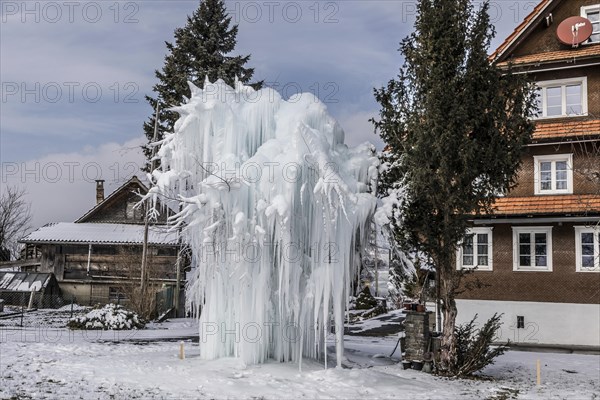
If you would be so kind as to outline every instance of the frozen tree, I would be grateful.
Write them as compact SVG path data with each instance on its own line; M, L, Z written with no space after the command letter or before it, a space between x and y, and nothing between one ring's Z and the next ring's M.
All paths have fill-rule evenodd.
M18 240L24 236L30 228L31 215L30 212L30 205L25 199L26 194L25 190L20 188L7 186L3 188L0 197L0 255L4 258L0 261L9 261L5 258L17 259L19 255L19 245Z
M339 367L343 360L343 324L352 284L357 279L376 203L373 191L376 183L378 159L373 146L367 143L352 149L344 144L344 132L315 95L305 93L294 96L286 101L273 89L256 90L237 81L232 88L219 79L216 83L205 82L202 89L191 85L191 99L176 110L181 116L175 125L174 133L166 134L158 154L162 166L151 174L154 185L148 196L155 199L176 199L183 209L172 220L182 231L183 239L192 251L192 277L187 290L188 306L200 316L201 356L208 359L220 357L238 356L248 363L259 363L271 358L281 361L301 361L303 356L327 360L325 339L334 324L337 339L336 362Z
M255 70L245 66L251 56L232 55L237 41L238 25L232 25L223 0L202 0L199 7L192 15L187 17L187 24L182 28L176 28L174 35L175 39L174 43L165 42L168 51L162 70L154 72L159 81L153 89L160 99L158 139L162 139L162 132L172 132L178 114L168 109L183 103L190 95L188 81L202 89L206 76L212 81L222 79L231 86L236 78L245 83L249 83ZM151 105L153 112L150 118L144 124L144 131L149 143L154 139L156 97L146 96L146 100ZM150 146L144 146L144 152L149 161L152 157L153 151ZM252 85L257 89L262 86L262 81Z
M506 191L514 183L524 146L530 138L534 128L531 118L534 108L533 92L522 78L500 70L489 62L487 53L493 32L489 19L487 2L476 12L469 0L419 0L414 33L402 41L400 50L406 59L397 79L375 92L376 99L381 105L380 116L375 125L388 147L388 167L381 180L388 199L389 221L394 231L394 239L405 247L421 252L431 260L436 271L438 295L444 319L442 343L441 370L451 375L457 371L457 355L455 331L456 308L455 297L462 274L455 266L455 254L458 244L464 239L470 218L479 213L488 213L498 193Z

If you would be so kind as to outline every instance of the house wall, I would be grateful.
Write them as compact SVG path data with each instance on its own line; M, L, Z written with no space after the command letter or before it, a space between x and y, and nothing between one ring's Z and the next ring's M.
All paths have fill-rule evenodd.
M587 346L598 348L600 344L600 304L551 303L543 302L476 300L457 300L458 313L457 318L457 323L462 324L470 321L474 315L478 314L477 321L481 324L497 313L502 314L501 319L502 324L499 332L497 342L503 342L510 341L517 344L528 345ZM524 328L517 328L517 316L524 316Z
M599 141L594 144L588 143L575 143L556 145L532 146L528 147L525 154L517 176L517 184L507 195L507 197L513 197L534 196L535 185L534 162L534 156L558 154L573 154L573 194L598 194L599 190L598 183L591 181L586 173L591 167L597 169L600 164Z
M568 17L580 15L580 8L583 6L598 4L598 0L582 0L578 1L568 0L563 0L557 7L552 10L554 23L547 28L543 21L535 28L523 43L516 47L512 54L516 56L522 56L532 54L569 49L570 47L566 46L559 42L556 36L556 30L559 24Z
M88 245L41 245L42 255L41 259L40 272L52 272L56 277L65 299L70 300L73 296L80 304L92 304L109 302L109 288L121 286L126 279L139 279L141 260L141 246L104 246L96 245L92 247L92 256L90 260L90 274L87 273ZM148 259L150 273L149 278L171 283L176 277L177 248L173 247L150 247Z
M140 200L140 196L134 192L141 190L135 185L131 185L131 187L125 188L121 193L110 199L107 199L105 204L82 222L128 223L139 224L143 224L143 214L140 209L134 207ZM162 214L158 223L162 223L166 222L166 216Z
M594 272L577 272L575 262L575 231L574 226L583 226L583 223L574 224L568 223L558 224L538 223L531 226L552 226L552 271L513 271L513 258L512 225L508 224L501 224L493 225L493 271L475 271L463 277L462 288L463 292L458 297L462 299L507 301L600 304L600 292L599 287L600 273ZM471 287L478 283L483 287Z
M495 313L504 313L499 341L510 340L517 343L530 344L600 346L600 272L576 272L575 226L582 226L586 223L537 223L535 218L531 218L531 223L514 226L552 226L552 271L513 271L513 224L504 223L492 224L493 266L491 271L475 271L464 276L457 301L458 311L457 323L469 322L477 313L481 324ZM573 153L573 195L600 194L598 183L591 182L585 174L591 167L597 171L600 164L599 139L592 143L549 144L528 146L517 179L518 184L508 193L507 197L535 196L534 156ZM561 69L551 71L535 72L536 68L543 69L550 68L549 64L525 68L531 81L535 82L587 76L587 97L588 115L579 117L538 119L537 124L557 124L596 119L600 116L600 70L599 66L577 67L576 60L567 62L557 62ZM554 22L549 28L541 21L508 56L518 57L535 54L543 58L542 53L569 50L571 46L560 44L555 32L559 24L568 17L579 16L581 6L600 4L600 0L587 0L571 1L564 0L543 15L553 12ZM517 316L524 317L524 328L517 328ZM556 138L553 142L561 142L563 138ZM592 221L599 221L597 216Z

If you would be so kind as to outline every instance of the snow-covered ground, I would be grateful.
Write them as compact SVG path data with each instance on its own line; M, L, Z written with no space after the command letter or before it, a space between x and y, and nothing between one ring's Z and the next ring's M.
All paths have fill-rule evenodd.
M493 380L452 380L439 378L420 372L402 369L395 358L388 357L396 343L396 337L374 337L346 336L345 343L348 369L324 368L319 362L305 361L300 372L297 364L271 363L247 366L233 358L210 361L200 360L198 344L185 341L186 359L178 359L179 343L166 340L198 332L196 321L181 319L162 324L152 324L149 329L141 331L108 331L70 332L64 328L45 326L24 328L0 326L0 398L103 399L107 398L174 399L213 398L249 399L332 398L446 399L451 398L482 399L595 399L600 391L600 356L590 355L510 352L501 357L497 364L484 371ZM542 362L542 386L537 388L535 367L537 358ZM155 340L150 342L135 341L143 339ZM331 342L331 354L335 348Z

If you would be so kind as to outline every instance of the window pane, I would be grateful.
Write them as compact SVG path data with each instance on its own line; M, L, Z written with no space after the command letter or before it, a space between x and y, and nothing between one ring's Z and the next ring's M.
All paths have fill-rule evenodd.
M530 258L531 250L531 245L530 247L531 238L529 233L519 233L519 266L531 266L531 256Z
M535 256L536 254L535 261L535 266L547 266L547 252L546 233L535 233Z
M547 115L550 116L562 115L562 87L550 87L546 89L546 97Z
M600 11L596 11L592 12L588 12L587 15L587 19L591 21L592 25L593 33L588 42L600 42Z
M552 185L551 172L542 172L540 178L540 186L541 190L550 190L552 189Z
M577 115L582 114L583 109L582 106L581 85L580 84L576 85L566 86L566 106L567 114L573 114Z
M567 188L567 162L565 161L557 161L555 165L556 173L556 189L559 190L566 190Z
M483 244L487 245L488 241L488 234L477 234L477 242L479 246L479 244Z
M463 254L473 254L473 235L466 237L463 244Z
M548 266L547 265L547 257L545 256L536 256L535 259L535 266L542 267Z
M582 268L594 269L594 257L592 256L582 256Z
M472 266L474 261L473 252L474 248L473 247L473 236L471 235L466 237L463 243L463 259L462 261L463 265Z
M592 269L596 266L594 264L595 260L594 253L594 241L595 235L591 232L581 232L581 268Z
M477 247L477 254L480 255L487 255L488 253L488 245L484 243L485 244L478 244Z
M487 234L484 234L486 242L481 242L479 238L478 237L477 252L477 256L478 254L477 261L478 265L483 266L487 266L488 264L488 253Z
M581 234L581 242L584 243L592 243L593 245L593 240L594 236L592 232L584 232L582 233Z
M539 246L544 246L545 248L546 242L546 233L535 233L535 241L536 247ZM537 252L536 250L536 254L538 254Z
M594 248L593 244L582 244L582 249L581 247L582 253L582 255L587 256L593 256L594 254Z
M546 95L548 100L548 104L551 105L556 105L561 103L562 91L562 87L560 86L556 86L558 87L548 87L546 90Z
M552 163L550 162L541 162L540 164L540 168L542 172L551 172Z

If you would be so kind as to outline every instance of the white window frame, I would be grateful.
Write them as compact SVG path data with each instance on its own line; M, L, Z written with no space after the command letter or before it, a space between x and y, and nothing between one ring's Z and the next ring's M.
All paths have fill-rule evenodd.
M600 4L596 4L594 5L582 6L580 15L585 18L588 18L588 13L593 12L599 12L600 14ZM588 39L583 44L587 45L589 44L593 44L600 43L600 41L592 41ZM591 34L596 34L599 33L595 31ZM599 26L600 28L600 23Z
M588 115L587 77L577 77L565 79L541 81L536 82L537 87L542 90L542 106L539 115L535 116L534 119L545 119L562 118L569 117L567 118L586 116ZM567 114L566 105L566 86L572 85L575 84L581 84L581 100L582 114ZM547 102L546 91L548 87L556 87L559 86L563 88L561 91L562 95L561 103L562 105L562 110L561 115L554 115L548 116L546 104Z
M600 273L600 227L584 226L575 226L575 243L576 249L575 253L576 259L576 272L587 272ZM591 268L583 268L582 263L582 249L581 234L584 233L594 233L594 267L590 269Z
M513 271L529 271L552 272L553 268L552 257L552 226L528 226L526 227L512 227L513 235ZM529 233L530 235L538 233L542 233L546 234L546 246L547 252L546 257L547 259L546 266L539 267L533 266L520 266L519 239L519 233ZM534 261L535 257L535 241L534 239L531 245L533 250L530 255Z
M556 154L550 155L534 156L534 195L540 195L571 194L573 193L573 153L567 153L565 154ZM566 161L567 165L567 189L556 189L556 175L555 166L557 161ZM551 173L552 179L551 183L552 187L550 190L541 190L541 162L552 162L552 168Z
M471 228L467 230L467 235L474 235L473 248L474 265L470 266L463 266L463 248L462 243L457 252L456 256L456 260L457 270L466 269L474 269L477 271L493 271L493 227L478 227L476 228ZM475 264L478 256L477 249L477 234L488 234L488 255L487 253L488 261L488 265L482 266Z

